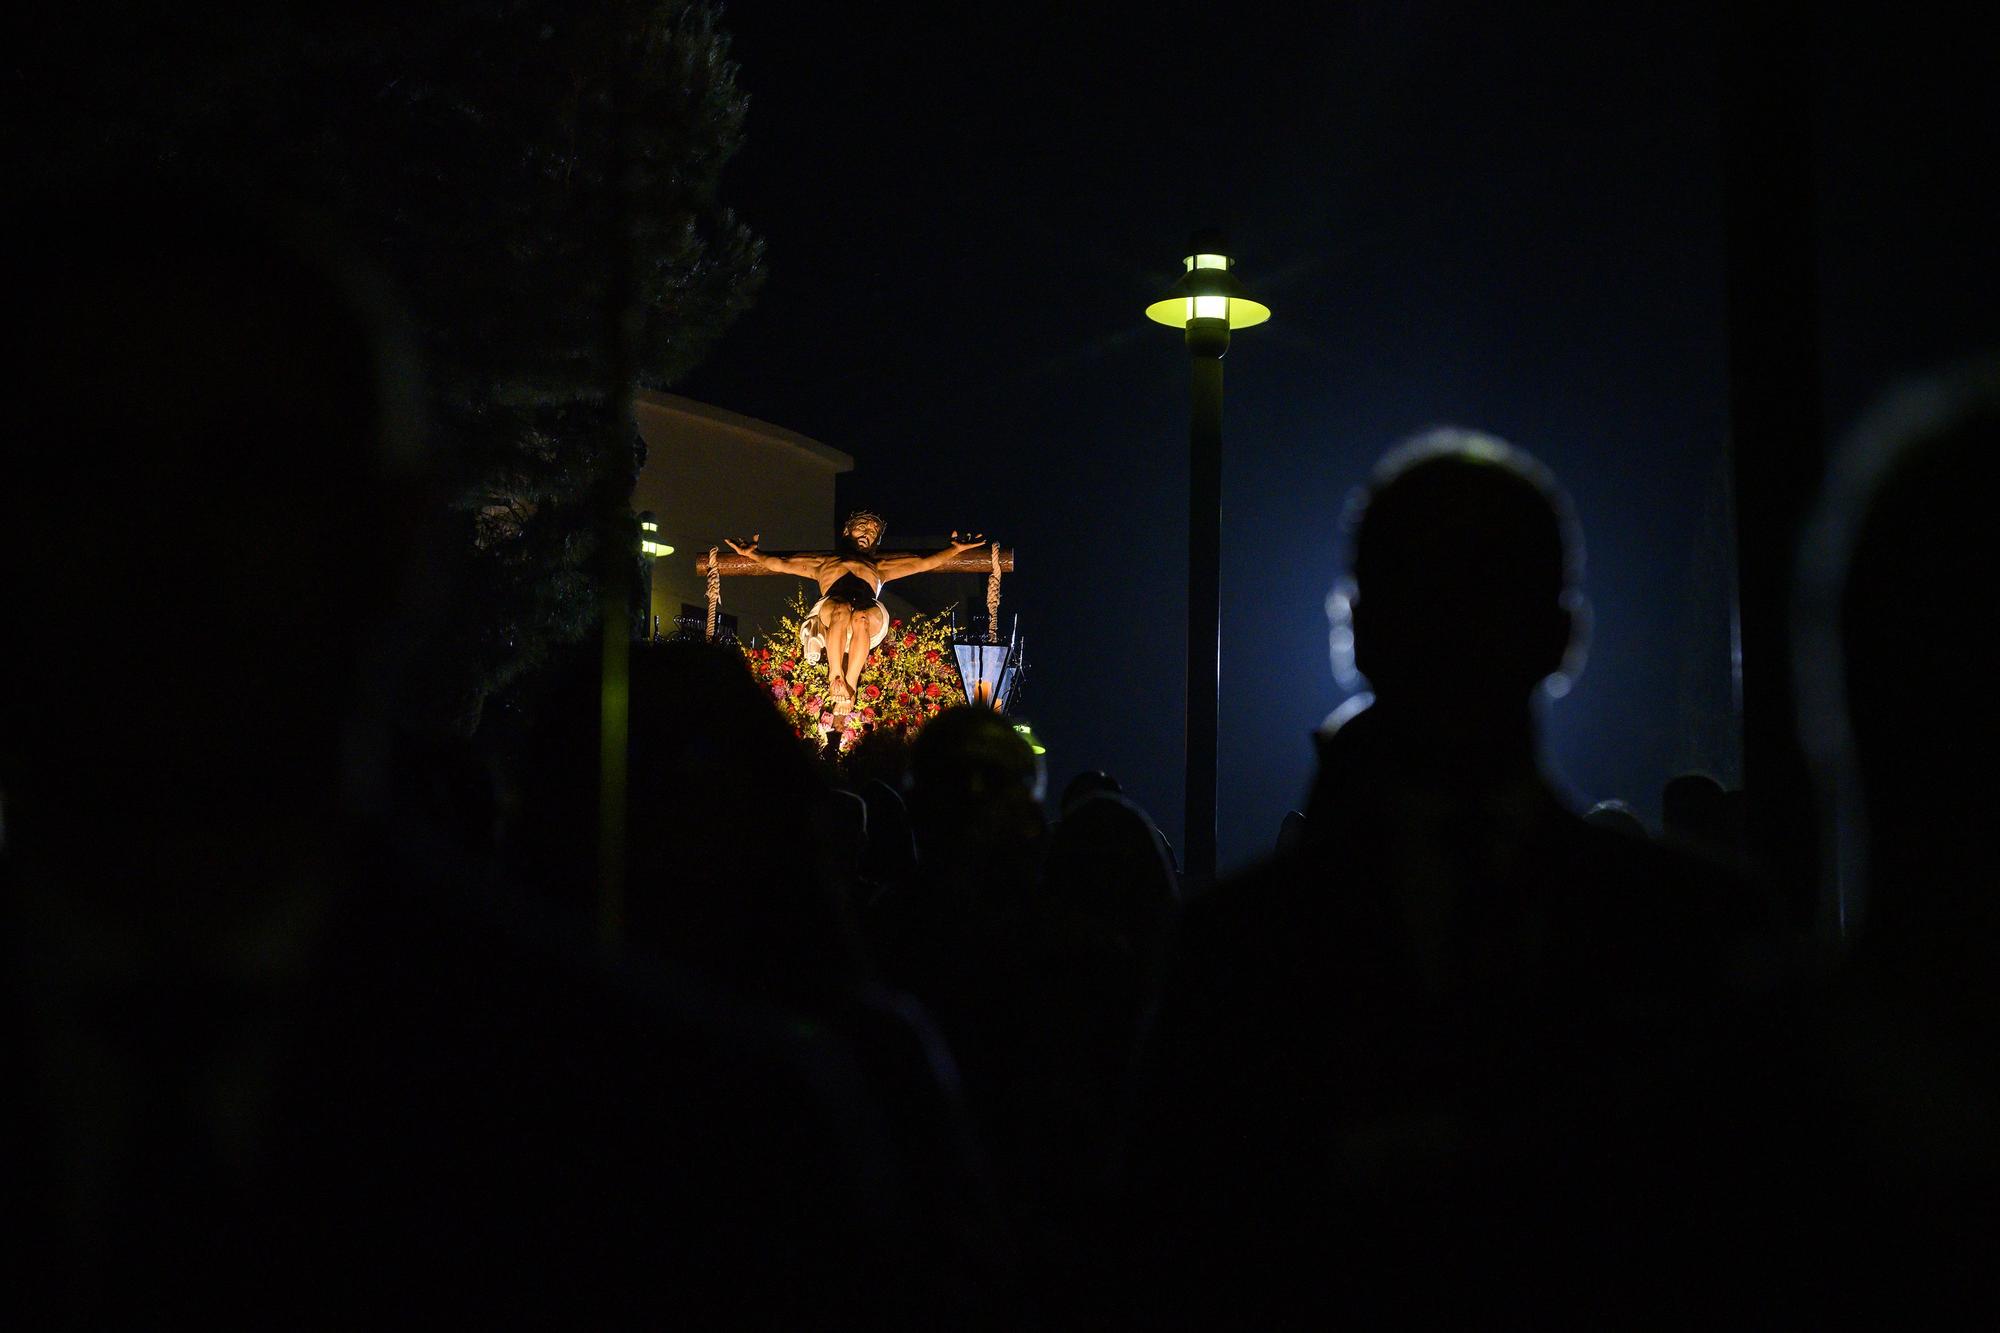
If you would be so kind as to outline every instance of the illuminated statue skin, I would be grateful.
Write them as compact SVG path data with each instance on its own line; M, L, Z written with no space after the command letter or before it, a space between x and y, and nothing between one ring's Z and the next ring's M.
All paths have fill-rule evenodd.
M725 539L735 553L769 570L814 579L822 594L801 625L801 645L806 661L816 661L823 651L828 663L829 695L833 714L844 715L853 711L861 675L871 652L887 634L889 615L878 599L881 586L888 581L933 570L952 558L985 544L980 533L962 539L955 530L947 548L926 556L883 555L879 551L884 522L868 510L851 513L841 530L840 550L830 553L811 553L782 557L759 553L760 533L744 544Z

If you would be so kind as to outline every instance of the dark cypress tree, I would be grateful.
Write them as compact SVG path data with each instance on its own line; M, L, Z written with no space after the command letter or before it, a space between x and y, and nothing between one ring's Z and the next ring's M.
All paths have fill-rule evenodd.
M19 125L27 178L54 198L131 181L324 218L388 278L415 322L427 422L449 527L436 556L447 608L414 658L412 708L425 724L463 732L476 725L484 699L594 623L605 540L628 541L617 518L642 458L625 397L630 385L665 386L687 372L752 299L763 275L761 242L719 201L720 172L741 142L746 105L714 7L699 0L442 0L375 6L277 1L236 11L134 3L89 9L93 21L42 19L11 79L34 111Z

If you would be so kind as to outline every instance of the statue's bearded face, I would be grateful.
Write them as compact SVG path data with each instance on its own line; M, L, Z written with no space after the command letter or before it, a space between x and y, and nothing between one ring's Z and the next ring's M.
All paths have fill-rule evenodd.
M858 546L864 548L871 548L879 541L882 529L879 521L872 518L852 518L843 529L843 534L849 538Z

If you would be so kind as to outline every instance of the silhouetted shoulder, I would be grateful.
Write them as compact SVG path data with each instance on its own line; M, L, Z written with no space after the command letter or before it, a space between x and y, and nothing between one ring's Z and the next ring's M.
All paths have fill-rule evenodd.
M1570 921L1572 959L1598 958L1604 966L1581 968L1605 984L1644 984L1679 991L1690 988L1724 990L1737 983L1750 960L1769 952L1774 924L1761 895L1746 878L1725 864L1677 846L1642 841L1565 814L1560 829L1567 874L1560 880L1564 912Z
M1355 929L1353 914L1365 907L1350 876L1344 876L1320 849L1300 846L1226 878L1184 906L1175 940L1167 985L1178 992L1223 983L1232 978L1272 980L1277 973L1300 969L1322 976L1330 962L1328 948L1343 932Z

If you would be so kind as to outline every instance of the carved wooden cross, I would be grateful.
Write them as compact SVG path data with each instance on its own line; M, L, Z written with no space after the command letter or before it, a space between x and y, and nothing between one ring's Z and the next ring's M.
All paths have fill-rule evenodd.
M928 573L984 573L988 574L987 601L989 638L997 642L1001 574L1014 572L1014 551L995 542L983 553L967 552L952 556ZM724 576L768 576L781 572L769 569L750 558L712 546L707 554L696 559L696 572L705 576L708 602L706 639L714 639L720 604L720 579ZM820 552L766 552L762 553L780 558L801 555L824 554ZM901 554L915 555L927 553L870 552L874 559Z

